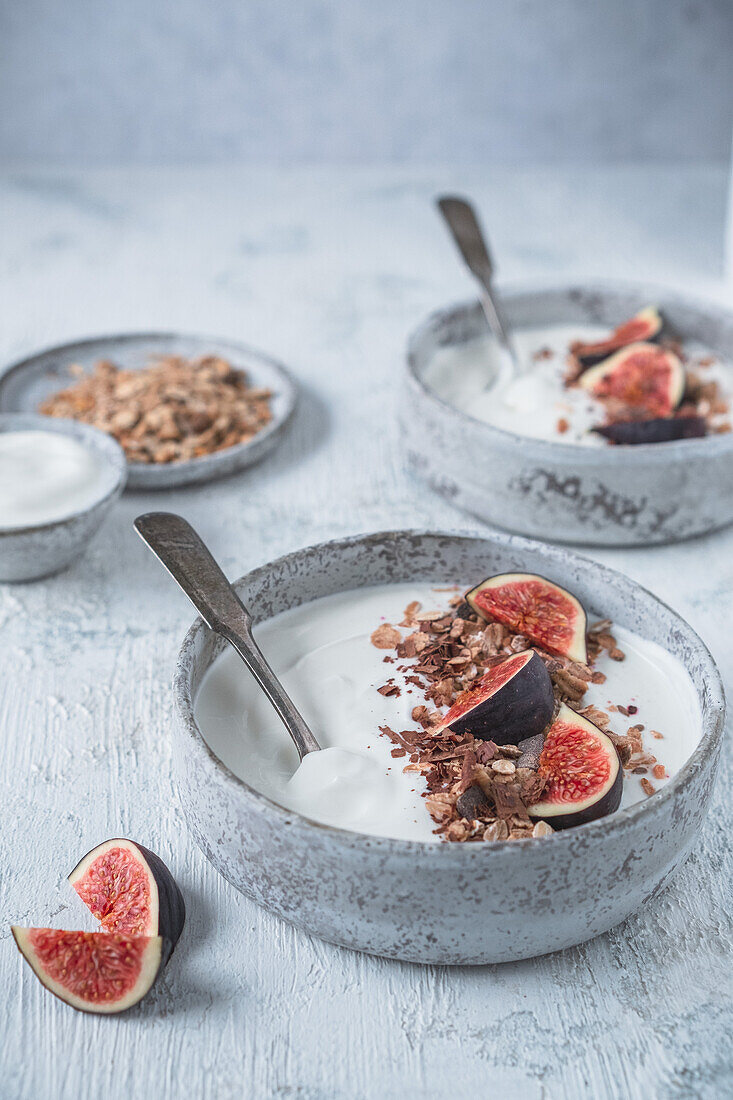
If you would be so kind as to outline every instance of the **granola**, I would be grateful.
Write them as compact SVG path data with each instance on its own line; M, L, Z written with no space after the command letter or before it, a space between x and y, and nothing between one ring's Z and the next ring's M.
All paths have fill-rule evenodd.
M548 836L554 831L548 822L532 820L527 809L539 800L547 783L534 767L521 766L530 756L515 745L501 745L442 727L442 708L451 706L462 692L470 691L493 665L518 652L534 650L550 672L557 709L562 702L601 728L616 746L622 768L628 773L653 764L655 778L667 774L652 755L644 752L641 724L632 725L624 735L610 731L611 714L595 705L583 705L589 685L603 683L606 677L591 666L603 650L614 660L625 659L607 619L590 625L587 637L588 665L552 654L500 623L483 621L459 596L454 596L450 612L423 610L415 600L406 607L400 629L386 622L374 630L371 642L378 648L394 647L395 665L408 689L418 691L425 701L414 706L410 715L418 728L400 731L383 724L379 731L393 742L392 757L406 760L405 770L425 777L425 804L439 835L452 843ZM637 713L634 704L612 707L619 714ZM378 690L386 695L396 686L393 676ZM641 783L646 792L648 780Z
M271 390L250 386L245 372L235 368L226 360L213 355L190 359L170 355L158 358L140 370L126 370L107 360L98 360L91 374L85 374L80 366L70 367L70 374L78 379L74 384L46 399L39 407L39 412L50 416L80 420L109 433L117 439L131 463L164 464L189 460L249 441L271 421Z

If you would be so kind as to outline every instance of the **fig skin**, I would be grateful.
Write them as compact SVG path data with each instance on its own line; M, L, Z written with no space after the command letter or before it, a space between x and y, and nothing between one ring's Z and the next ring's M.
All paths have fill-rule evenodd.
M517 768L528 768L532 770L537 771L539 767L540 757L544 743L545 738L543 732L518 742L518 746L522 751L522 756L516 760L515 764Z
M580 601L568 591L549 579L537 574L517 573L506 573L487 578L466 593L466 601L481 618L487 621L497 620L529 638L533 642L550 652L587 664L587 643L586 639L587 615ZM571 610L573 617L570 623L571 637L561 645L553 645L546 632L541 629L535 629L521 618L521 611L510 606L504 609L498 606L490 607L485 611L481 607L482 592L507 589L507 604L510 599L510 589L516 586L517 590L531 586L538 589L536 600L541 603L544 598L545 605L543 612L547 621L551 623L553 609L556 615ZM564 607L548 607L551 597L557 598Z
M476 785L471 785L458 798L456 804L457 813L465 819L471 820L490 815L492 811L492 806L481 788Z
M530 817L544 820L556 831L564 830L596 820L614 813L619 807L623 791L623 771L620 766L613 785L604 796L592 805L580 811L571 811L565 814L549 814L546 810L541 813L535 814L532 807L528 808Z
M548 741L556 722L582 729L596 741L608 759L611 770L611 781L605 791L600 790L597 794L578 799L576 809L572 809L572 803L553 803L546 798L528 808L529 817L545 820L555 830L562 830L590 822L615 812L618 808L622 799L624 775L619 755L614 744L606 734L586 718L562 704L555 722L546 735ZM554 812L554 806L570 807L563 812Z
M498 745L517 744L521 738L544 731L552 720L555 705L552 681L543 660L533 651L527 651L531 656L518 670L489 697L481 700L481 682L465 695L464 704L475 694L478 698L474 707L450 721L451 710L445 716L442 728L448 728L456 734L471 733L479 739L491 739ZM498 665L489 671L485 679L502 666ZM506 659L512 661L526 654L519 654Z
M180 890L170 871L160 857L144 846L125 838L114 838L98 845L87 853L68 876L68 881L77 892L91 866L108 852L120 848L128 852L148 877L151 895L151 926L145 930L146 934L154 936L158 935L174 949L185 925L185 903ZM101 919L103 927L105 922Z
M630 344L642 341L652 343L656 342L661 338L665 325L663 317L655 307L649 306L642 310L633 317L616 328L606 340L590 344L576 345L572 350L583 372Z
M633 445L654 444L692 438L702 438L708 434L707 422L701 417L696 416L684 417L680 416L675 418L657 418L639 421L621 421L595 427L591 430L617 445Z

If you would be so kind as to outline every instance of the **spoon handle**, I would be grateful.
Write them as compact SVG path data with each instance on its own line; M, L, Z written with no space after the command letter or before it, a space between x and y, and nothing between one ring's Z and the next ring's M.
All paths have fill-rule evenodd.
M515 370L519 369L518 358L500 307L494 294L492 283L494 267L488 244L473 206L466 200L457 196L442 196L436 201L441 213L467 266L479 283L482 290L481 303L491 330L498 341L507 351L511 357Z
M253 638L251 617L201 538L186 520L174 513L152 512L137 517L133 524L137 531L188 597L209 627L232 645L248 667L274 707L295 744L301 760L307 753L321 749L316 739L270 667Z

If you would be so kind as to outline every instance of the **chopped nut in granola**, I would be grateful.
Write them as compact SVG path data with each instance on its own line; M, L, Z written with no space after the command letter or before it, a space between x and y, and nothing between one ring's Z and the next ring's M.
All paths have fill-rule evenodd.
M395 627L388 623L383 623L372 632L371 637L371 642L374 647L381 649L395 649L401 640L401 634Z
M70 370L70 375L78 380L66 389L53 394L40 404L39 411L46 415L83 421L114 436L123 448L130 463L164 464L189 460L249 441L272 420L271 390L251 387L246 374L215 354L189 360L179 356L161 356L142 369L124 369L106 360L98 360L92 373L87 375L82 369Z

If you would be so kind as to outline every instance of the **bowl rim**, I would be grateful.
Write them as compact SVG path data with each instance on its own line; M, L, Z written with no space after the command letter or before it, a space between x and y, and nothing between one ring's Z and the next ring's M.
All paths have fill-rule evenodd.
M342 550L366 543L378 543L423 537L460 540L482 540L508 550L538 552L550 562L575 562L584 569L590 568L608 580L620 578L634 590L640 591L672 615L706 668L706 685L708 693L708 714L703 716L700 739L694 751L668 783L653 795L610 816L553 834L553 843L569 845L579 838L599 839L624 832L646 816L657 812L673 799L678 798L703 767L708 757L717 750L722 738L725 716L725 698L721 675L711 654L696 632L680 615L642 585L618 571L582 555L526 537L492 532L490 536L474 531L424 528L388 530L341 537L309 545L285 554L250 571L232 583L237 588L265 577L271 569L290 565L305 554ZM381 853L414 858L418 855L440 860L486 858L486 853L507 853L544 842L545 838L498 841L476 844L453 844L375 836L324 824L280 805L252 787L234 773L210 748L196 722L187 663L192 658L194 642L200 632L210 630L199 615L188 629L179 651L173 682L174 709L202 765L212 768L216 777L235 797L244 798L262 812L273 814L276 823L285 827L299 825L308 833L314 829L333 838L347 848L372 848ZM469 852L483 852L484 856L459 854Z
M7 383L20 374L42 356L53 355L73 356L97 344L125 345L143 341L159 341L163 343L179 340L215 345L225 345L272 370L277 377L282 388L278 395L281 399L281 411L249 440L231 445L223 450L174 463L157 465L130 461L124 456L129 472L134 476L141 472L159 472L161 476L154 485L136 487L166 488L165 472L213 471L231 456L240 456L261 445L290 421L297 403L299 388L294 375L277 359L237 339L190 332L163 330L137 330L117 334L108 332L76 339L40 349L0 368L0 401ZM4 412L0 406L0 415L45 415L9 410Z
M127 481L128 467L124 451L114 438L106 432L79 421L45 416L41 414L19 412L15 413L0 413L0 433L28 430L49 431L82 441L98 454L103 454L114 476L110 486L90 504L67 514L62 518L42 523L14 527L0 526L0 539L44 533L60 529L92 512L121 493Z
M472 312L481 308L478 299L464 299L432 310L408 335L404 360L406 374L411 384L419 390L420 395L444 415L448 413L460 421L486 433L487 438L504 445L532 447L541 457L579 462L587 463L602 456L604 464L619 468L635 462L634 456L662 464L673 458L711 458L733 452L733 431L700 438L630 446L601 446L597 448L521 435L481 420L458 408L441 397L425 383L416 363L418 344L447 315ZM619 280L546 281L508 283L500 288L499 297L505 304L511 304L512 300L544 294L609 294L632 293L651 302L665 302L673 307L678 306L709 316L715 313L733 325L733 311L715 303L682 294L656 284Z

